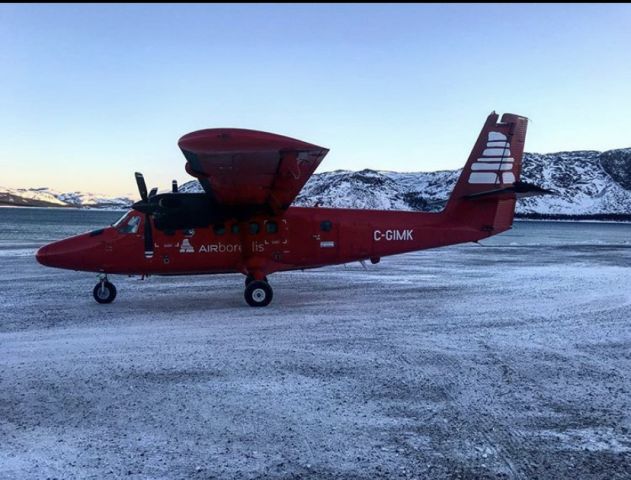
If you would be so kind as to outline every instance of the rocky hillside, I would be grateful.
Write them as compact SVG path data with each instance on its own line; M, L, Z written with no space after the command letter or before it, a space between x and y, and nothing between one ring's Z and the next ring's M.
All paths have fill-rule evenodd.
M631 148L603 152L593 151L579 151L544 154L525 153L522 180L555 191L554 195L519 199L517 213L523 215L582 216L631 215ZM397 210L437 211L441 209L452 190L459 175L460 170L450 171L403 173L397 172L364 170L356 172L338 170L313 175L296 200L295 205ZM0 189L0 204L17 205L129 208L133 200L128 198L111 198L79 192L59 193L46 188L30 189ZM195 179L180 186L180 192L201 191L201 187Z
M520 199L516 211L521 214L564 215L584 216L588 215L631 214L631 149L621 149L604 152L590 151L561 152L548 154L525 153L522 180L555 191L554 195ZM435 211L440 209L450 194L461 171L450 171L403 173L383 171L364 170L359 172L339 171L322 173L312 177L296 200L296 205L313 205L341 207Z
M61 193L44 187L40 188L20 189L10 189L0 187L0 205L15 206L61 207L100 208L119 208L123 209L128 208L132 203L132 199L124 197L115 197L115 198L83 192L77 192Z

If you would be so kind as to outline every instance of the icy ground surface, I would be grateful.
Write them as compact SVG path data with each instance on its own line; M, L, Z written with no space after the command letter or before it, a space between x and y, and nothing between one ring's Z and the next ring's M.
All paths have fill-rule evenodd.
M0 478L136 478L140 479L281 478L365 479L386 478L631 479L631 225L554 224L529 230L529 223L519 222L513 231L483 242L488 246L464 245L387 258L365 270L358 264L271 276L276 298L266 309L249 309L242 299L243 277L234 275L139 279L113 276L120 295L112 305L99 305L92 300L93 275L42 268L31 255L35 244L0 242ZM615 233L600 235L601 227Z

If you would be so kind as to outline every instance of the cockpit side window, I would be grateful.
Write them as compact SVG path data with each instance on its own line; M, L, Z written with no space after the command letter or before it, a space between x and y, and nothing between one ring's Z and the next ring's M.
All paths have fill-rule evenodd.
M137 233L140 225L140 220L141 220L140 216L131 216L127 222L123 222L118 228L118 232L126 234L133 234Z

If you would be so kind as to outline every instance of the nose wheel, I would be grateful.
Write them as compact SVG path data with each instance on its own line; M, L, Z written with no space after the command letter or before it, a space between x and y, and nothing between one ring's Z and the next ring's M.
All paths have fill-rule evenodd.
M104 304L111 303L115 299L117 291L114 285L105 278L102 278L96 285L93 290L93 296L95 300L99 303Z
M244 297L249 306L254 307L263 307L268 305L271 301L273 297L273 290L267 281L255 280L250 281L245 288Z

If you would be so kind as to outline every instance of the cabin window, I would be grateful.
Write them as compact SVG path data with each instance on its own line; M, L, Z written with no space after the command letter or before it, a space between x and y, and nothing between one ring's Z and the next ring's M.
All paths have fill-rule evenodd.
M215 235L224 235L226 230L224 225L222 224L218 225L214 225L213 228Z
M256 222L250 222L249 227L249 229L250 233L254 235L259 233L260 229L260 225Z
M232 234L239 234L240 230L239 225L238 223L234 223L233 225L232 223L231 230Z
M270 221L266 222L266 232L269 233L277 233L278 231L278 224L274 221Z
M134 234L138 232L139 227L141 218L138 216L133 216L129 218L126 224L121 225L117 230L121 233L130 234Z
M194 236L195 232L195 230L193 229L185 229L184 232L184 236L186 237L190 237Z
M331 231L333 226L331 221L330 221L326 220L328 221L323 221L320 223L320 227L321 231L327 232Z

